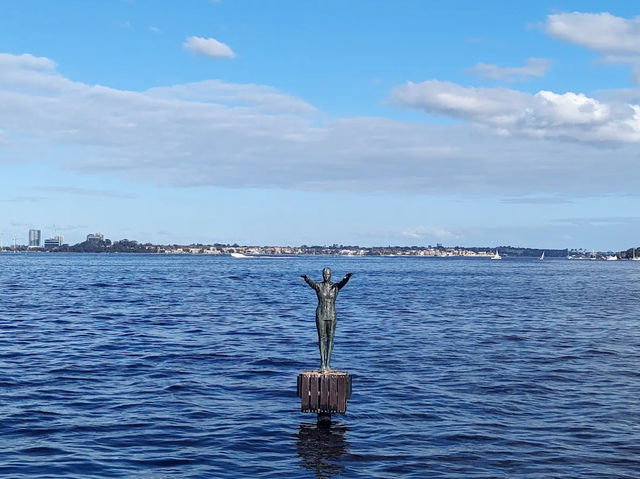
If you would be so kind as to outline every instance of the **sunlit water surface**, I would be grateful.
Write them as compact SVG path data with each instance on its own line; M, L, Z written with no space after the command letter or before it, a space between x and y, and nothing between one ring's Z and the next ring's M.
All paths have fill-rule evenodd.
M397 258L352 258L238 259L203 256L1 254L0 263L0 477L21 478L212 478L329 477L364 478L640 478L640 263L623 262ZM300 413L296 390L297 373L318 366L314 313L317 298L298 275L306 272L318 281L323 266L333 267L336 281L349 271L356 273L338 297L338 325L332 366L354 375L353 393L346 416L335 416L330 431L317 430L314 415Z

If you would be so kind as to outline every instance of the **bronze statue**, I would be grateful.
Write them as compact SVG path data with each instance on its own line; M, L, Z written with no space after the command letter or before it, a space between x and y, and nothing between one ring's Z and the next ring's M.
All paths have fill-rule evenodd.
M353 273L347 273L343 279L337 283L331 283L331 270L325 267L322 272L323 274L323 282L318 283L313 281L306 275L301 275L308 285L313 288L316 292L318 300L318 305L316 309L316 322L321 360L321 371L330 370L330 361L334 343L334 336L336 324L336 316L335 303L339 290L346 285Z

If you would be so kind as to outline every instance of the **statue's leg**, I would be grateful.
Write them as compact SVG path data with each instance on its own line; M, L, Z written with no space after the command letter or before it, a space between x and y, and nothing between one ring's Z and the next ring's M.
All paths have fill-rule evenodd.
M326 321L327 325L326 324L327 334L327 369L330 369L330 362L334 344L334 336L336 325L336 319L331 321Z
M321 368L323 371L326 367L326 355L325 351L326 349L325 344L326 338L326 334L323 322L321 319L317 318L316 323L318 335L318 341L321 360Z

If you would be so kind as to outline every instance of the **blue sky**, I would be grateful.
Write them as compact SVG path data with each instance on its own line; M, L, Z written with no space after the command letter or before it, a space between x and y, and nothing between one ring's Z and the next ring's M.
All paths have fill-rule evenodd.
M567 2L293 1L193 0L182 2L132 0L35 2L3 2L0 37L0 242L26 242L28 228L41 228L45 237L61 233L71 244L98 230L111 239L127 238L163 243L426 245L516 245L546 248L624 249L640 243L638 155L640 151L640 22L632 2Z

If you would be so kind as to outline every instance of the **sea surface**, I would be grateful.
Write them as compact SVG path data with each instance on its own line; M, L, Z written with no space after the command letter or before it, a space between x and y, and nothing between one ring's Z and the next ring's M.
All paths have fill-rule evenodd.
M282 259L197 256L57 254L0 254L0 478L25 478L640 478L640 262L509 259L498 261L479 259L303 257ZM298 275L306 273L318 281L324 266L333 268L335 282L348 272L355 273L338 298L338 321L332 366L353 374L353 392L346 415L334 415L330 430L317 429L314 415L301 413L296 391L296 374L319 366L314 316L316 296Z

